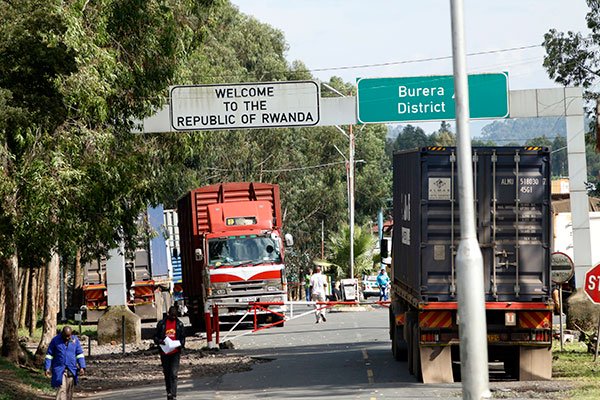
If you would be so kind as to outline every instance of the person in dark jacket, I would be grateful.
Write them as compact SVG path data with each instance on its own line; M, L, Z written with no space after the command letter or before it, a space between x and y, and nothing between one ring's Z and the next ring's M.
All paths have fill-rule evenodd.
M166 318L158 322L154 338L154 342L158 345L165 345L165 340L167 337L171 340L180 342L181 346L172 350L167 353L164 352L162 347L160 347L160 356L165 382L168 400L175 400L177 395L177 387L178 373L180 362L181 352L185 345L185 328L182 322L177 318L178 314L178 310L176 306L171 306L168 311Z
M59 400L72 400L74 388L78 381L78 376L84 373L86 367L84 353L78 338L72 334L72 328L66 325L60 334L54 337L50 343L45 358L44 370L47 377L51 377L51 386L58 389L56 399Z

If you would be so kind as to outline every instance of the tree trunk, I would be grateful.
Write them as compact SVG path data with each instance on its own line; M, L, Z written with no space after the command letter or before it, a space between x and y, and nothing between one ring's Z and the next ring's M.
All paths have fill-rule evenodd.
M5 304L4 327L2 335L2 349L1 354L14 362L18 362L22 353L18 339L18 317L19 319L18 298L19 291L18 284L18 259L15 253L11 258L5 258L0 261L3 269L3 279L5 294Z
M1 350L2 346L3 341L2 340L4 323L4 318L5 312L4 314L5 306L5 296L4 285L0 284L0 348ZM3 281L3 266L4 265L0 264L0 283L2 283Z
M38 295L37 286L38 288L37 281L38 272L36 268L30 268L31 275L29 283L29 288L30 300L28 303L28 307L26 321L26 326L29 332L29 336L30 338L34 336L34 334L37 322L37 314L38 310L37 303L37 293Z
M35 354L36 358L41 359L45 356L49 343L56 334L57 326L57 316L59 309L59 255L55 251L47 264L45 278L45 284L44 288L45 296L43 318L43 327L42 336Z
M83 293L82 289L83 285L83 272L81 262L81 251L79 248L76 253L74 271L73 288L71 301L71 305L75 307L79 307L82 305Z
M29 268L24 269L21 290L20 317L19 318L19 328L24 328L26 323L26 319L30 295L29 290L29 283L32 269Z
M36 310L41 310L43 311L45 299L45 291L44 291L46 272L47 269L45 265L39 269L38 280L36 306Z

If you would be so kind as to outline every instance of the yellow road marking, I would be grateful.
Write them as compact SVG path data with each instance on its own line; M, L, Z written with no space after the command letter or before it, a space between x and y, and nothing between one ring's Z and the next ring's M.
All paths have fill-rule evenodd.
M373 384L374 382L374 377L372 369L368 368L367 369L368 384ZM370 365L370 363L368 363L368 356L367 349L362 349L362 352L363 358L366 362L366 365Z

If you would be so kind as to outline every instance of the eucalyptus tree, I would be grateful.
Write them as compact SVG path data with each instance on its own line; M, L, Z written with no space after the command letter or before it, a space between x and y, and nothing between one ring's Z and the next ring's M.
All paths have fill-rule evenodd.
M32 263L49 262L62 247L101 243L108 246L120 236L117 227L130 228L140 209L159 197L158 182L162 176L162 150L168 148L176 153L177 147L170 146L169 136L151 140L131 133L134 118L141 119L163 104L167 86L173 82L186 58L201 42L201 30L210 17L212 1L153 1L119 0L89 1L27 0L16 2L1 0L0 5L0 134L0 164L2 168L0 186L0 259L6 295L2 354L14 359L20 357L15 326L17 312L16 277L19 259ZM43 351L55 326L56 307L52 300L45 310L44 336L37 351ZM48 299L56 298L56 275L53 270L46 285Z

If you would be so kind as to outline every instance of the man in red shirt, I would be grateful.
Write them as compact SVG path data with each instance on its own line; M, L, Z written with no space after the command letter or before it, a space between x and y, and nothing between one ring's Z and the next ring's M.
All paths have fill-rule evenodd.
M155 343L159 345L165 345L165 340L167 337L174 342L176 340L180 342L180 347L173 349L167 353L164 352L161 346L160 351L161 362L165 379L167 395L167 400L176 400L177 392L177 383L181 352L185 345L185 328L182 322L177 318L178 314L177 307L171 306L168 311L167 317L158 323L154 339Z

